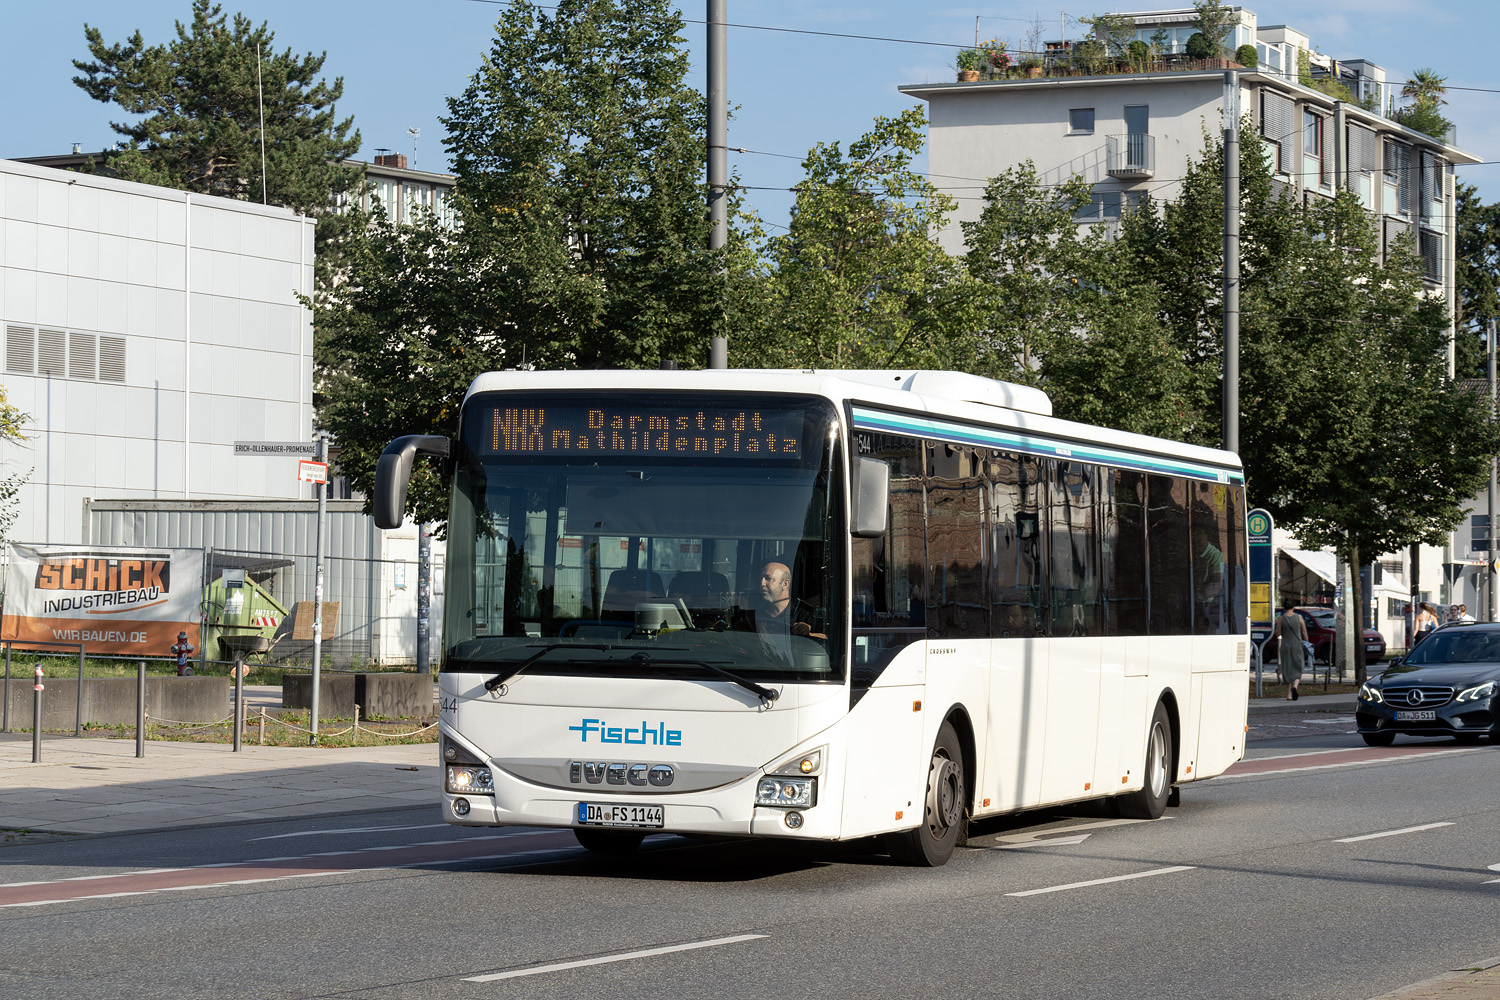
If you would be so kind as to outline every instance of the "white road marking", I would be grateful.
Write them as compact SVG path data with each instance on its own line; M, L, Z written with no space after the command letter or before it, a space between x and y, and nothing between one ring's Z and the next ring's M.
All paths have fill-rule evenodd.
M1500 871L1500 864L1495 864L1488 866L1488 869L1492 871ZM1480 884L1491 884L1500 883L1500 879L1493 879Z
M762 934L747 934L677 945L646 949L637 951L511 971L468 977L464 981L485 982L542 974L582 967L606 964L635 959L744 942L768 937Z
M1093 880L1078 882L1031 890L1007 893L1008 896L1024 897L1104 884L1124 881L1189 870L1193 870L1196 866L1173 866L1125 875Z
M1301 720L1303 723L1317 725L1345 724L1357 721L1352 715L1347 717L1337 717L1325 719L1319 719L1305 718Z
M348 834L442 828L450 825L445 823L401 826L388 826L353 828L334 828L287 833L256 838L251 838L250 842L310 836Z
M1231 774L1221 774L1205 780L1222 781L1236 781L1289 773L1304 773L1308 771L1380 764L1449 755L1492 752L1498 748L1481 746L1440 750L1339 762L1328 764ZM1286 760L1329 753L1335 751L1321 750L1301 753L1259 758L1242 758L1242 762L1253 763L1264 760Z
M1172 819L1172 816L1164 816L1157 820L1133 819L1129 818L1102 820L1016 834L1000 835L994 838L1003 845L1022 846L1030 846L1050 844L1081 843L1089 834L1076 838L1070 836L1052 838L1051 834L1062 834L1071 835L1084 830L1092 830Z
M1078 836L1049 838L1024 841L1017 843L1003 843L995 845L991 849L1027 849L1039 847L1076 845L1082 843L1089 838L1090 834L1085 833Z
M1350 843L1387 837L1422 831L1454 825L1452 822L1437 822L1417 826L1351 837L1336 839L1332 842L1343 843Z

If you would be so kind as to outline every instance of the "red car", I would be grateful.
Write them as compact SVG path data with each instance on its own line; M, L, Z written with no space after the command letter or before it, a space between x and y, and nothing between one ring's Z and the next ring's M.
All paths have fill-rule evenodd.
M1325 663L1330 662L1333 645L1338 628L1342 625L1342 614L1331 606L1299 606L1291 609L1303 618L1307 628L1308 637L1313 646L1315 661ZM1386 645L1384 638L1377 630L1366 628L1364 632L1364 663L1368 665L1380 662L1385 657ZM1279 638L1268 639L1263 648L1263 660L1268 663L1276 660Z

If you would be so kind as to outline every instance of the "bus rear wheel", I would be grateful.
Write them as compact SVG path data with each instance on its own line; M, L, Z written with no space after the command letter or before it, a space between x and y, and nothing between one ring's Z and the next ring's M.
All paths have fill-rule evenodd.
M928 867L941 866L949 860L967 823L967 788L961 744L951 724L945 721L939 731L931 756L924 799L923 822L914 830L886 835L885 844L892 857L904 864Z
M645 834L635 832L581 828L575 828L573 832L580 846L591 852L611 856L624 856L636 852L644 839Z
M1148 734L1143 787L1138 791L1118 797L1119 814L1123 817L1142 819L1158 819L1163 815L1171 793L1173 750L1170 722L1164 705L1158 701Z

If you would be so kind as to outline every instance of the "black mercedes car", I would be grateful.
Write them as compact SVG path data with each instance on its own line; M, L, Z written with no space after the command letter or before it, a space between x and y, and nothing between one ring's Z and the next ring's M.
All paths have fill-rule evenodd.
M1494 743L1500 740L1500 623L1479 623L1436 630L1379 676L1360 687L1356 712L1358 731L1369 746L1389 746L1397 734L1456 737L1460 742L1474 742L1486 734Z

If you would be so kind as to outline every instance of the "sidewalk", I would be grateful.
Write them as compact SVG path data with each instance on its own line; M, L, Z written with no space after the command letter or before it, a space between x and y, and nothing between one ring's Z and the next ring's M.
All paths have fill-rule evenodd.
M1377 1000L1500 1000L1500 955L1476 963L1462 970L1450 972L1372 999Z
M43 736L40 763L33 763L31 734L0 733L0 829L53 834L114 834L194 826L229 821L253 822L423 805L437 806L441 781L434 743L328 749L246 746L236 754L228 744L146 741L144 758L135 758L135 740L98 737Z

